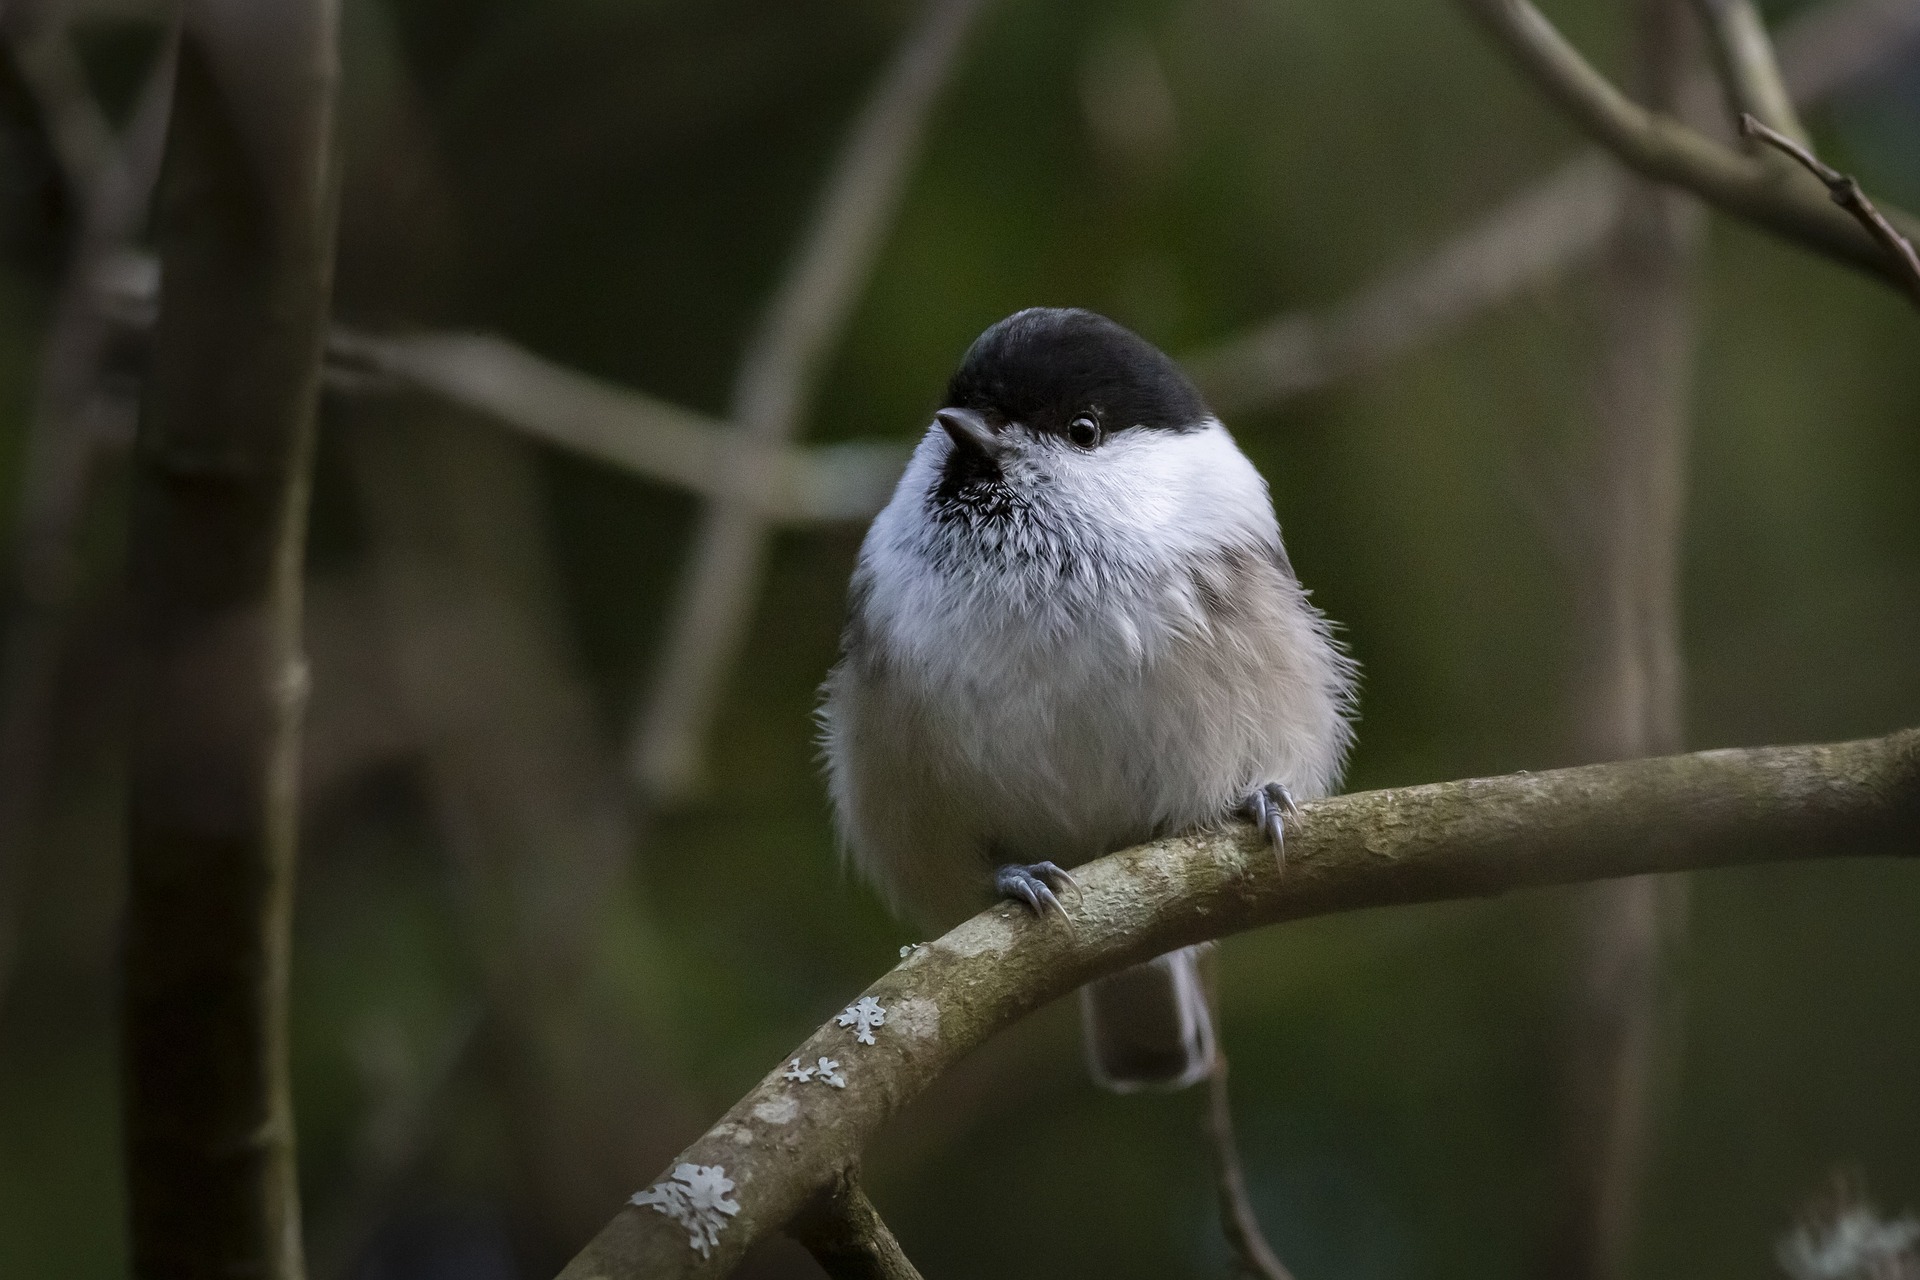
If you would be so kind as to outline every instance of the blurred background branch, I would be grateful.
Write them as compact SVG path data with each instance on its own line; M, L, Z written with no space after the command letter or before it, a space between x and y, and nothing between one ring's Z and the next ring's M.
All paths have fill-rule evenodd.
M1624 177L1619 218L1601 250L1591 403L1579 479L1560 518L1572 521L1569 571L1578 617L1577 657L1569 672L1576 760L1609 761L1675 753L1685 748L1680 573L1694 380L1695 288L1703 209L1685 193L1638 176ZM1677 1080L1681 1039L1680 958L1687 926L1688 880L1683 876L1642 876L1587 886L1580 895L1561 1073L1565 1095L1557 1227L1538 1274L1562 1280L1617 1280L1626 1275L1664 1106ZM1635 98L1653 112L1671 114L1706 106L1685 101L1686 77L1701 45L1684 0L1635 0L1631 63Z
M132 436L135 384L109 367L119 326L111 277L139 259L132 247L145 221L160 166L173 92L177 46L170 37L148 71L124 136L111 141L98 166L67 173L73 198L83 211L44 343L34 407L28 426L11 558L12 588L0 664L0 1005L4 1005L16 943L17 915L36 838L62 660L67 651L69 620L83 574L76 540L101 452L122 449ZM40 30L35 38L44 43L62 43L65 28ZM102 115L95 106L80 113L90 118Z
M1558 278L1596 252L1620 217L1620 188L1627 178L1598 148L1564 164L1552 177L1520 193L1410 267L1383 276L1331 309L1287 313L1188 355L1186 363L1223 416L1257 410L1368 374L1438 338L1484 310ZM741 446L724 442L725 424L655 398L576 373L495 336L452 334L379 337L338 329L329 347L346 369L365 368L488 414L563 448L712 497L729 484L727 462ZM1811 106L1897 62L1920 37L1920 4L1912 0L1837 0L1794 17L1780 37L1783 91ZM905 461L906 447L887 442L860 443L799 452L774 449L764 510L784 520L857 520L878 511ZM1687 77L1678 99L1690 119L1702 118L1702 99L1719 92L1714 76L1696 71Z
M1560 278L1599 250L1623 217L1623 190L1630 179L1607 153L1596 148L1562 164L1552 176L1517 194L1413 264L1382 275L1333 308L1286 313L1190 354L1185 362L1218 412L1228 416L1267 408L1369 374L1437 339L1489 308ZM1869 78L1905 54L1920 36L1920 4L1909 0L1839 0L1798 15L1780 38L1785 85L1797 100L1816 105L1857 80ZM1712 75L1691 70L1676 97L1686 119L1703 119L1705 99L1719 91Z
M1682 186L1729 215L1747 220L1828 257L1868 271L1903 289L1904 266L1825 196L1804 174L1785 180L1779 167L1738 154L1660 112L1650 112L1623 95L1580 54L1528 0L1461 0L1545 93L1624 162L1650 178ZM1889 210L1889 220L1904 233L1918 225L1903 211Z
M399 394L330 397L327 427L339 444L365 544L364 562L386 675L450 877L483 1000L466 1033L450 1040L412 1107L411 1145L373 1164L327 1222L331 1276L366 1263L382 1218L405 1200L395 1193L434 1137L455 1080L483 1080L508 1128L515 1204L546 1240L571 1241L592 1225L582 1208L624 1192L691 1122L637 1020L597 1005L592 968L618 933L645 929L634 870L637 838L618 775L569 645L535 442L463 414L459 399ZM363 66L354 85L343 215L340 314L387 327L441 311L452 288L444 256L459 237L440 159L386 15L363 3L349 12ZM408 369L484 369L458 337L387 343L336 326L331 348ZM637 1113L619 1102L638 1095L650 1101Z
M486 415L540 440L641 476L663 480L710 500L735 497L741 457L764 454L765 483L747 499L767 522L808 523L862 520L882 507L905 464L908 447L888 440L807 447L776 441L763 446L743 437L739 429L667 402L578 373L494 336L444 333L378 337L336 327L328 349L342 363L336 374L365 370ZM379 389L349 382L346 390L375 394Z
M796 436L816 383L884 243L932 112L986 0L926 0L924 15L885 69L851 128L788 270L759 321L735 375L729 415L749 449L736 454L726 472L733 492L713 503L702 522L676 603L669 615L669 637L628 746L628 764L641 795L653 803L684 798L699 786L703 773L702 753L722 684L739 651L766 555L765 494L777 483L765 451Z
M304 1277L289 1065L288 1010L301 722L309 678L301 647L302 589L321 354L330 302L336 217L337 12L327 0L259 7L244 0L200 0L185 7L156 228L166 280L136 443L128 572L132 666L126 838L129 891L121 979L126 1177L133 1272L157 1280L233 1275L290 1280Z
M1693 0L1693 6L1708 34L1708 45L1732 116L1749 113L1782 132L1804 142L1808 136L1796 110L1763 18L1753 0Z
M15 63L39 113L67 187L84 200L103 179L117 149L111 125L91 89L71 35L69 7L56 0L27 0L10 4L0 16Z
M1383 276L1331 309L1287 313L1189 355L1185 361L1217 410L1226 416L1257 410L1367 374L1437 338L1479 313L1564 274L1598 250L1620 216L1623 173L1597 148L1562 166L1552 177L1520 193L1410 267ZM382 337L337 330L329 348L347 369L364 368L484 412L558 446L711 497L733 483L727 463L744 446L725 442L726 424L652 397L576 373L495 336L451 334ZM1797 16L1781 35L1781 91L1811 106L1898 61L1920 37L1920 4L1912 0L1837 0ZM784 520L856 520L882 506L905 459L905 446L863 442L796 453L775 448L763 510ZM1719 91L1713 75L1693 71L1677 96L1689 119L1700 119L1703 99ZM1733 0L1698 0L1728 11L1742 7Z

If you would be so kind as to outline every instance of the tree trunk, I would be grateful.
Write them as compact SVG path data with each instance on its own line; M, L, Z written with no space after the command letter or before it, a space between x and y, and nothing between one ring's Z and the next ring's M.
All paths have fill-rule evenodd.
M335 207L333 136L336 11L330 0L197 0L184 10L177 89L156 221L164 278L151 372L136 443L129 553L133 671L128 783L129 909L123 968L124 1097L133 1274L149 1280L241 1276L296 1280L303 1274L286 1051L286 996L297 815L298 736L307 675L299 646L300 590L315 405L330 291Z
M1619 223L1603 252L1590 468L1583 488L1592 504L1574 570L1582 612L1582 653L1575 667L1576 755L1587 762L1677 753L1683 746L1678 570L1684 507L1693 342L1693 265L1702 212L1689 195L1630 177ZM1637 1194L1649 1156L1659 1098L1678 1051L1678 990L1672 957L1685 935L1687 880L1674 876L1633 878L1591 886L1583 894L1566 1060L1560 1218L1542 1274L1566 1280L1612 1280L1620 1274L1635 1231ZM1636 0L1634 53L1640 101L1660 111L1676 109L1692 43L1683 0Z

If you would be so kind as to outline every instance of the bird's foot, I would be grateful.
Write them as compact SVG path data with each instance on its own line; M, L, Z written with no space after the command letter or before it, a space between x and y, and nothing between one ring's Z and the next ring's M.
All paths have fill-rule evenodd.
M1255 825L1267 838L1275 850L1281 869L1285 868L1285 842L1284 817L1298 817L1299 809L1288 788L1280 782L1271 782L1255 789L1240 803L1239 812Z
M1000 866L995 872L994 887L998 896L1024 903L1038 916L1044 916L1048 910L1058 913L1064 920L1068 917L1055 892L1070 888L1078 893L1078 882L1066 871L1049 860L1028 865L1012 864Z

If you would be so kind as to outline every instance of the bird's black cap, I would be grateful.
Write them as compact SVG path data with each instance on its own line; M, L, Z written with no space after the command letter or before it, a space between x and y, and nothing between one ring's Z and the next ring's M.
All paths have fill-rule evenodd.
M1107 433L1136 428L1172 431L1194 430L1211 416L1195 385L1173 360L1133 332L1102 316L1079 308L1035 308L1020 311L991 326L973 343L949 384L946 405L975 411L996 424L1018 423L1033 431L1064 433L1074 416L1092 409Z

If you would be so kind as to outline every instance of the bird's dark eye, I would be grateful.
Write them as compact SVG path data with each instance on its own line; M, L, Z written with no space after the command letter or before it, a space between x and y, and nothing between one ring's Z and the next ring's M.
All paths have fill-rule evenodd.
M1079 414L1069 424L1067 434L1072 443L1078 447L1091 449L1100 442L1101 428L1096 418L1089 414Z

